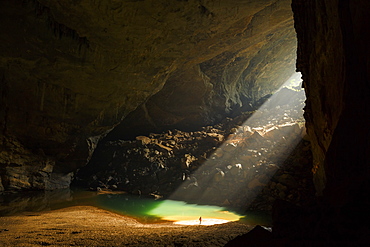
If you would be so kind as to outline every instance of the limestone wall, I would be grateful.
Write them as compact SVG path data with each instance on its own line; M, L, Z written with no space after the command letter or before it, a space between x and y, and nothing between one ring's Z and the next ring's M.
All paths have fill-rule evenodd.
M366 156L369 152L369 109L368 98L370 94L369 85L369 56L370 50L366 42L370 36L369 27L369 18L366 14L370 7L370 3L366 1L312 1L293 1L293 7L295 23L298 39L298 48L297 69L302 73L307 99L305 111L308 133L311 138L314 158L313 171L316 188L319 195L323 194L324 188L330 193L347 193L354 184L353 179L358 183L365 178L368 170L369 160Z

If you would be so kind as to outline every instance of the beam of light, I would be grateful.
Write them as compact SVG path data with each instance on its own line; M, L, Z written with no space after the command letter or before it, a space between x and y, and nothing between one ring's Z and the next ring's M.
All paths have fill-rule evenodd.
M290 78L282 88L260 107L245 123L240 125L228 138L194 173L187 177L185 175L183 184L166 200L155 200L143 198L136 198L132 196L123 194L108 194L101 190L96 199L100 207L129 216L141 218L142 221L154 223L166 221L170 221L180 225L209 225L220 224L232 221L241 221L250 222L250 215L240 215L226 209L230 206L245 206L251 203L258 194L267 184L270 179L298 142L303 131L303 123L297 123L297 119L303 115L302 109L293 104L301 101L291 89L297 90L294 82L295 78ZM210 132L208 136L212 137L214 133Z
M192 174L184 178L183 184L171 195L170 199L190 202L200 204L230 206L246 206L251 204L255 198L268 183L271 178L280 167L284 161L300 140L304 133L303 108L294 104L304 101L304 92L291 93L295 90L299 91L300 74L296 73L243 124L237 128L221 146ZM301 122L296 121L301 118Z

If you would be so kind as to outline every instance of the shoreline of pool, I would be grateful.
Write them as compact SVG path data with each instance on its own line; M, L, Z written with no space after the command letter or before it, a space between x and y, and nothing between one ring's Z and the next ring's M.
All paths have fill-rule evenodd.
M40 212L23 212L18 215L0 217L0 246L38 246L42 245L47 246L120 246L124 245L135 246L164 246L178 244L185 244L189 246L196 244L196 246L222 246L232 239L251 230L255 226L250 226L236 222L232 222L218 225L208 226L197 225L195 226L183 226L174 224L170 222L153 224L143 224L132 218L118 214L92 206L74 206L56 210Z

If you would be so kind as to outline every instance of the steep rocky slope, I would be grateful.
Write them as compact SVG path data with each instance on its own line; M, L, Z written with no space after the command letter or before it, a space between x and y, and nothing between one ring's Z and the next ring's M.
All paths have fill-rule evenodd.
M257 111L244 113L234 118L228 118L221 123L213 126L207 126L198 131L186 132L178 130L167 131L160 134L150 134L146 136L138 136L133 140L124 140L108 141L99 147L89 164L77 173L76 183L92 190L115 191L124 191L129 193L150 196L163 197L195 203L228 206L242 210L252 209L256 210L271 211L275 199L283 199L300 205L309 203L313 198L314 193L313 189L311 167L312 162L309 142L301 139L305 136L304 119L303 121L304 92L283 88L270 99Z
M0 23L2 32L0 39L0 73L1 107L0 114L2 149L0 156L2 187L6 189L18 189L27 188L48 189L67 186L73 171L86 164L100 138L123 120L123 127L114 134L121 135L129 131L158 130L173 127L189 129L212 123L241 108L246 108L262 97L273 92L294 70L296 40L289 0L263 0L201 1L197 0L97 1L1 0ZM54 180L53 186L48 186L50 179Z

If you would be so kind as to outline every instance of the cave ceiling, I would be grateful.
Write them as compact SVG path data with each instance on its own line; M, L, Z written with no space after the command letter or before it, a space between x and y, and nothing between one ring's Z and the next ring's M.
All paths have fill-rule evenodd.
M141 128L163 129L168 128L192 128L213 123L234 111L242 108L273 92L295 71L296 35L293 26L293 19L289 0L233 0L229 1L213 0L144 0L140 1L94 0L51 0L9 1L1 0L0 25L2 30L0 46L1 97L2 105L0 114L3 138L15 138L26 149L52 157L66 172L86 163L100 138L123 121L126 129Z

